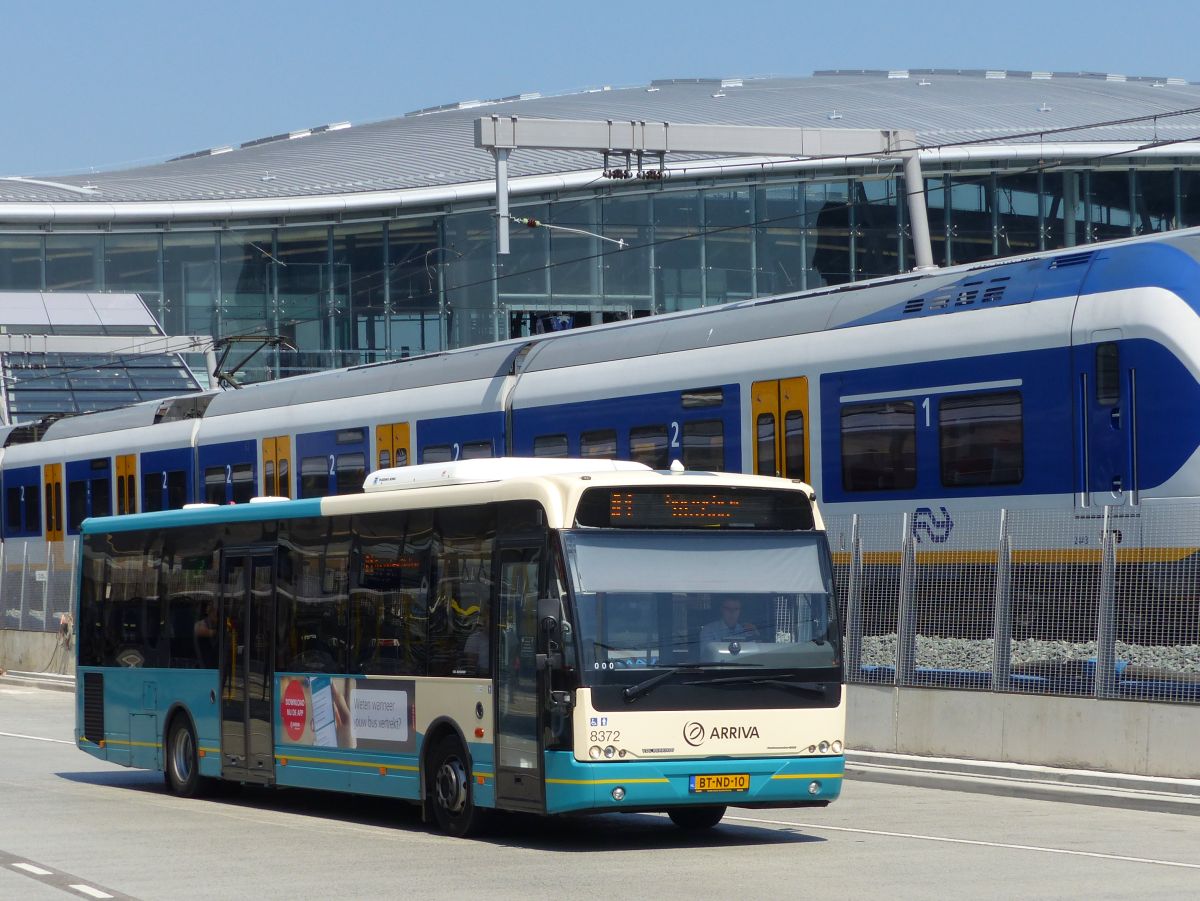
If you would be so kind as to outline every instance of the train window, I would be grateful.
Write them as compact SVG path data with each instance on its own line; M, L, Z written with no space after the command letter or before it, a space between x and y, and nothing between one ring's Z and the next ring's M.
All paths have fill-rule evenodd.
M720 386L714 387L695 389L683 392L681 397L682 407L688 409L720 406L723 402L723 390Z
M248 503L256 493L256 489L253 464L249 463L233 464L231 473L232 485L232 503Z
M390 452L388 449L384 448L379 450L378 455L378 469L386 469L391 467L390 456Z
M22 527L22 487L9 487L6 492L6 529L10 534L21 531Z
M461 459L465 460L470 459L491 458L493 454L492 442L488 441L482 441L463 443L461 450Z
M1023 480L1023 432L1021 396L1017 391L942 398L939 406L939 428L942 484L948 487L1016 484Z
M407 449L403 448L397 448L395 454L395 467L403 467L408 465L407 454Z
M773 413L762 413L756 419L757 464L756 474L771 476L775 476L779 474L776 462L775 417Z
M1101 344L1096 347L1096 403L1101 406L1116 406L1120 400L1120 382L1119 353L1118 344L1111 342Z
M654 469L665 469L669 467L668 451L667 426L638 426L630 430L630 456L633 461L643 463Z
M804 433L804 413L800 410L787 411L784 420L785 474L791 478L804 478L805 472Z
M533 456L538 457L564 458L569 456L569 449L568 440L565 434L559 435L548 435L535 437L533 445Z
M267 495L277 496L278 492L277 483L275 479L275 470L274 461L270 459L265 459L263 465L265 490Z
M165 492L162 486L164 473L143 473L142 480L142 499L144 512L156 512L164 509L164 496Z
M25 509L25 532L34 535L40 534L42 529L41 514L40 493L31 485L24 495Z
M351 494L361 492L366 475L366 456L361 453L348 453L338 455L336 459L335 476L335 490L337 495Z
M590 458L611 459L616 457L617 451L617 439L615 430L607 429L602 430L583 432L580 439L580 455L584 458Z
M144 473L142 479L143 512L155 512L168 509L181 509L187 502L187 480L185 471L178 470L174 471Z
M117 511L118 515L124 515L132 511L127 508L126 476L122 475L117 475Z
M207 467L204 472L204 501L208 503L222 505L226 503L226 472L224 466Z
M724 467L723 424L720 420L685 422L682 427L683 463L686 468L692 470L721 471Z
M336 436L336 444L359 444L365 442L365 431L360 427L355 429L347 429L339 430Z
M427 446L422 453L422 463L436 463L447 462L452 459L452 449L450 445L436 445L432 446Z
M278 496L283 497L291 497L290 475L289 462L288 458L282 458L278 460Z
M324 456L313 456L301 459L300 490L300 497L305 498L320 497L327 496L329 489L329 459Z
M90 508L88 516L112 516L112 487L108 476L90 480Z
M916 425L915 406L912 401L888 401L843 406L841 412L842 483L845 491L872 491L908 489L916 486Z
M67 525L69 529L77 530L88 514L87 494L88 484L87 480L76 480L68 483L67 498Z

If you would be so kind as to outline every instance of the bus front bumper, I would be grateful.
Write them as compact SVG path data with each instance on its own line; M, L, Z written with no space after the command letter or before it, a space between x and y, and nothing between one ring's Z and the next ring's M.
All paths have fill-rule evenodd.
M577 761L570 752L547 751L545 755L546 771L546 813L642 811L688 806L720 805L748 807L822 806L839 797L846 761L842 755L800 758L737 758L585 763ZM737 790L721 790L721 785L736 785ZM723 780L696 778L715 776L731 777Z

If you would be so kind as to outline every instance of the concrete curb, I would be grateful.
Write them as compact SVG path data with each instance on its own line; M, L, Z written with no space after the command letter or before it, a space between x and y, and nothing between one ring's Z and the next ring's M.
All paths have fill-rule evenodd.
M0 670L0 685L10 685L68 692L75 692L76 681L74 677L65 675L44 673L35 673Z
M1200 780L1162 778L986 761L847 751L847 774L850 779L883 783L1119 808L1200 816Z

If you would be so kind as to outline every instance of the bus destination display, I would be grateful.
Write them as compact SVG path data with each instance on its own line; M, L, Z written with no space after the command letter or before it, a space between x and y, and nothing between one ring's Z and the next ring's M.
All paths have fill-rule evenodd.
M576 514L576 523L583 527L662 529L720 528L774 530L813 529L813 517L808 499L800 492L753 489L703 489L690 486L676 489L621 488L617 489L597 488L589 489L582 498Z

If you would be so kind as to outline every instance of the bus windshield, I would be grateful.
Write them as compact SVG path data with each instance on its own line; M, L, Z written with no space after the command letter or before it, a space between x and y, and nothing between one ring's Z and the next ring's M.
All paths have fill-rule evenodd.
M684 666L694 668L754 667L773 670L827 670L840 666L840 638L827 544L823 533L777 532L578 530L563 533L565 553L576 609L576 628L583 682L590 685L627 684L644 676L646 669Z

